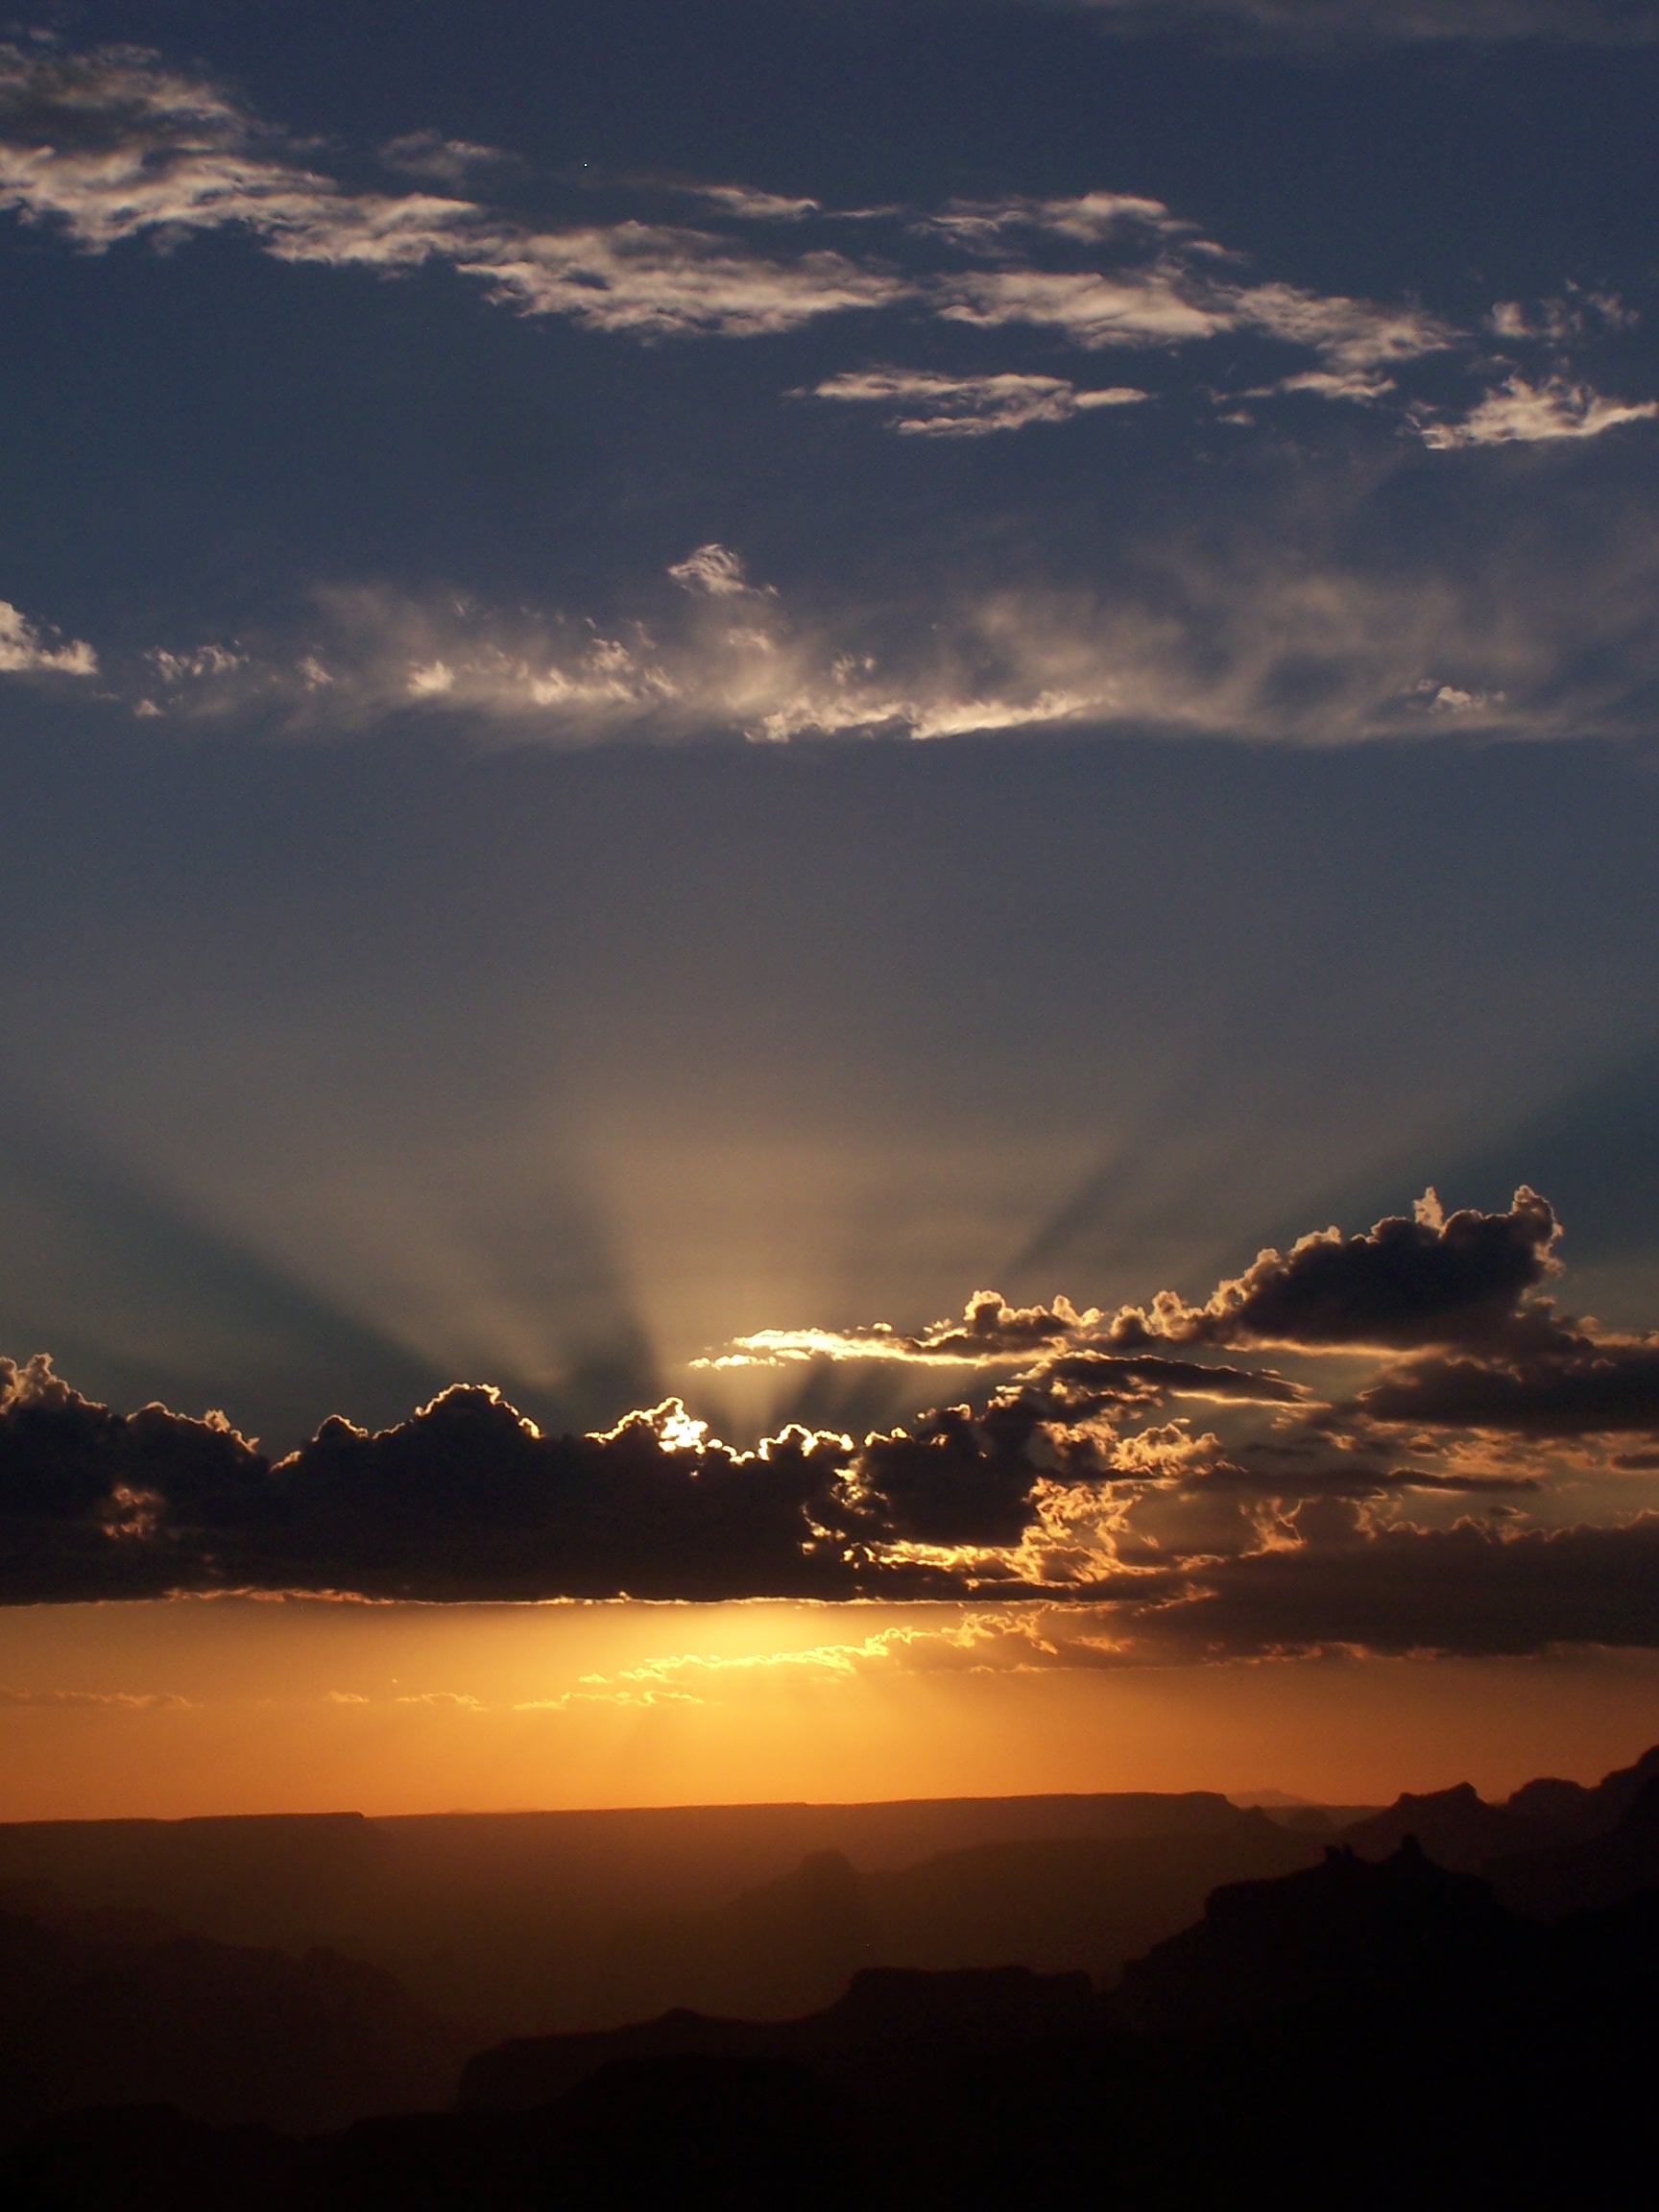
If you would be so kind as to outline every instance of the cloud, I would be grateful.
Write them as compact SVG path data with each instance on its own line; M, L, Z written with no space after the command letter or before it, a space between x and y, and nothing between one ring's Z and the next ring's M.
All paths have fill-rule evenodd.
M1395 380L1366 369L1307 371L1281 379L1269 386L1254 388L1241 396L1250 398L1304 394L1334 401L1348 401L1368 405L1380 402L1398 388Z
M1163 1292L1146 1308L1123 1308L1103 1333L1111 1343L1134 1348L1162 1341L1214 1346L1282 1345L1316 1350L1504 1341L1527 1321L1522 1302L1553 1272L1552 1249L1560 1229L1549 1203L1524 1185L1504 1214L1461 1211L1445 1217L1431 1190L1409 1217L1387 1217L1360 1236L1346 1238L1335 1228L1303 1238L1288 1254L1265 1249L1240 1277L1221 1284L1202 1307L1189 1306L1172 1292Z
M493 607L453 589L417 595L363 583L317 589L312 613L217 642L235 664L212 663L195 637L169 643L166 660L102 654L100 693L173 721L277 735L347 735L411 714L439 717L477 738L580 746L620 736L660 743L735 733L761 742L872 734L934 739L980 732L1091 728L1322 746L1476 732L1577 739L1646 734L1659 659L1650 603L1659 584L1658 543L1639 486L1634 500L1608 512L1593 547L1510 530L1405 566L1377 560L1370 495L1347 493L1326 514L1268 493L1194 543L1177 521L1145 529L1104 579L1058 586L1035 572L975 582L934 566L896 579L882 596L861 594L855 577L830 574L806 595L690 588L698 556L665 548L660 558L680 590L646 578L605 608Z
M194 1709L194 1701L175 1693L97 1692L84 1690L0 1688L0 1708L86 1709L127 1712Z
M85 678L97 674L98 661L90 645L79 639L60 644L51 643L20 611L9 602L0 601L0 673L58 673Z
M1348 379L1378 369L1448 350L1458 342L1460 333L1444 320L1417 307L1386 307L1339 296L1315 295L1285 283L1269 283L1240 290L1233 298L1232 310L1238 325L1314 351L1338 377L1334 388L1304 384L1301 389L1321 390L1331 397L1353 397Z
M792 330L817 316L886 303L905 294L902 280L822 249L781 263L705 231L632 221L546 232L501 221L473 201L418 193L392 196L350 192L300 160L280 133L261 125L211 82L176 71L145 50L113 47L69 56L0 47L0 207L58 228L93 252L146 234L166 245L193 232L237 227L255 236L266 252L288 262L364 266L387 275L441 258L485 283L490 297L528 314L563 314L586 327L649 339L696 333L745 336ZM493 152L419 134L392 144L443 177Z
M1070 198L1041 200L1019 195L996 201L952 201L942 210L913 218L910 227L918 234L935 236L969 252L1002 257L1012 252L1012 241L1022 231L1093 245L1137 237L1191 239L1197 227L1174 215L1164 203L1143 197L1097 190Z
M750 589L740 555L713 541L696 548L681 562L670 566L666 573L686 590L720 597L742 593Z
M471 170L513 164L517 157L492 147L445 137L434 129L401 134L379 147L379 158L385 167L400 173L453 184L463 182Z
M1659 1643L1659 1516L1638 1512L1659 1437L1659 1338L1608 1336L1560 1319L1538 1291L1556 1266L1554 1211L1525 1186L1504 1213L1444 1213L1433 1197L1357 1237L1329 1232L1261 1259L1197 1307L1167 1294L1111 1315L1061 1300L1022 1310L982 1291L957 1320L918 1331L762 1332L755 1358L877 1358L925 1370L952 1363L992 1385L980 1402L942 1405L863 1438L790 1426L746 1452L720 1442L675 1398L592 1434L543 1435L493 1388L459 1384L375 1434L332 1418L297 1451L274 1462L214 1414L198 1421L152 1405L127 1416L81 1397L42 1358L0 1365L0 1602L38 1602L232 1590L299 1591L380 1599L866 1598L1012 1608L1004 1634L1015 1664L1111 1664L1325 1649L1531 1651L1564 1640ZM1248 1355L1268 1344L1382 1361L1343 1406ZM1551 1493L1596 1470L1620 1505L1608 1521L1563 1527ZM1074 1660L1026 1650L1023 1607L1076 1621ZM569 1696L639 1699L670 1691L644 1681L586 1685ZM1575 1440L1603 1431L1647 1440L1611 1464ZM1222 1363L1171 1349L1223 1343L1243 1355ZM420 1691L405 1702L465 1706L458 1694ZM1210 1427L1196 1430L1182 1404L1203 1406Z
M1455 334L1427 311L1315 295L1282 282L1241 287L1215 273L1221 251L1156 199L1098 189L1069 198L951 203L934 214L890 213L907 237L998 267L912 272L820 244L781 258L724 231L640 220L539 229L455 194L351 192L312 166L308 151L252 115L224 88L131 46L76 54L0 46L0 206L61 230L91 252L146 235L164 247L199 231L239 227L279 259L397 273L439 259L484 284L489 299L528 315L560 315L588 329L651 342L694 336L752 337L788 333L825 317L896 307L985 328L1022 324L1058 330L1085 350L1116 346L1170 348L1242 329L1311 349L1331 373L1358 373L1446 349ZM934 400L914 422L940 435L950 421L1000 428L1119 400L1067 385L971 396L977 379L957 379L954 395L941 386L894 395ZM835 216L812 197L781 195L741 183L672 186L731 226L796 227ZM497 150L420 131L393 139L379 150L385 165L455 186L474 168L506 159ZM1030 246L1117 257L1118 266L1061 269L1019 263ZM859 210L866 223L890 211Z
M746 221L795 223L825 211L818 200L808 197L788 197L738 183L720 185L686 183L673 187L681 196L693 199L720 212Z
M1080 1312L1063 1296L1047 1307L1013 1308L995 1290L975 1290L959 1320L944 1319L907 1335L883 1323L841 1332L815 1329L763 1331L735 1339L730 1353L700 1364L730 1366L785 1363L814 1358L890 1360L952 1365L1029 1359L1037 1353L1084 1335L1103 1319L1097 1309Z
M1606 398L1584 386L1554 377L1535 386L1517 374L1480 400L1457 422L1420 419L1419 429L1425 445L1438 450L1518 443L1543 443L1595 437L1616 427L1659 417L1659 401L1633 403Z
M1390 1371L1361 1393L1359 1404L1371 1420L1410 1426L1512 1431L1531 1436L1576 1436L1635 1431L1659 1432L1659 1337L1593 1337L1562 1328L1505 1361L1434 1358L1412 1362ZM1641 1465L1641 1455L1626 1460Z
M559 314L589 329L648 340L699 335L750 337L786 333L825 316L894 305L908 297L912 287L895 275L859 265L837 252L821 248L785 263L742 250L723 238L691 229L629 220L610 227L540 233L498 232L455 260L462 273L483 279L491 299L531 315Z
M1198 297L1185 269L1168 262L1117 272L1009 269L965 274L941 280L933 294L942 319L986 328L1019 324L1057 329L1081 349L1172 347L1208 339L1235 326L1231 302Z
M1172 1343L1210 1348L1274 1345L1322 1352L1504 1341L1531 1325L1525 1300L1551 1277L1559 1225L1548 1202L1525 1185L1503 1214L1460 1211L1446 1217L1431 1189L1409 1216L1387 1216L1363 1234L1346 1238L1335 1227L1304 1238L1286 1254L1265 1249L1240 1277L1221 1283L1202 1306L1190 1305L1172 1291L1161 1291L1146 1307L1124 1307L1111 1316L1057 1297L1048 1307L1012 1308L994 1290L975 1291L960 1322L941 1321L908 1334L883 1323L850 1331L764 1331L737 1339L721 1364L788 1361L817 1357L949 1363L1016 1362L1056 1349L1116 1355ZM1141 1371L1166 1388L1175 1375L1187 1383L1216 1372L1186 1364L1112 1358L1095 1373ZM1218 1383L1211 1395L1239 1394Z
M1004 373L955 377L939 373L879 368L833 375L797 396L858 403L874 403L898 408L887 417L887 426L903 435L968 437L1068 421L1090 409L1129 405L1147 399L1150 395L1134 387L1078 388L1068 379L1036 373Z
M1628 1524L1512 1532L1464 1523L1449 1530L1394 1529L1339 1544L1260 1551L1204 1574L1191 1603L1148 1625L1173 1650L1218 1655L1287 1654L1343 1647L1376 1653L1428 1652L1467 1656L1520 1656L1574 1644L1654 1647L1659 1638L1659 1514L1646 1513Z

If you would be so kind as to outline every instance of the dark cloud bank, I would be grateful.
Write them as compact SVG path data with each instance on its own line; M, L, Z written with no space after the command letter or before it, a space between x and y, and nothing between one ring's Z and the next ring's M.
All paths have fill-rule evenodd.
M458 1384L396 1427L372 1434L334 1417L296 1453L275 1462L215 1415L197 1421L155 1405L125 1416L79 1396L42 1358L0 1365L0 1602L26 1603L252 1589L438 1601L567 1598L1040 1600L1097 1608L1113 1651L1194 1656L1329 1647L1519 1653L1562 1643L1659 1644L1659 1514L1641 1510L1659 1438L1659 1338L1613 1336L1561 1315L1546 1295L1560 1229L1550 1204L1525 1186L1505 1212L1443 1214L1434 1196L1354 1238L1330 1230L1259 1261L1196 1307L1170 1293L1111 1315L1070 1306L1019 1310L977 1292L964 1322L919 1331L771 1332L739 1356L956 1363L979 1401L941 1407L864 1442L792 1426L745 1453L709 1439L675 1400L589 1435L543 1436L493 1388ZM1566 1526L1540 1509L1560 1479L1599 1482L1600 1515ZM1322 1356L1372 1366L1357 1395L1320 1394ZM1307 1381L1238 1361L1262 1347L1302 1365ZM1184 1404L1218 1425L1199 1431Z

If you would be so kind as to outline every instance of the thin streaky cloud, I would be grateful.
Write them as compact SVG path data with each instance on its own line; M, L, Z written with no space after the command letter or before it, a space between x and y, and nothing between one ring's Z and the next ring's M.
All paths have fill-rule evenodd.
M953 377L940 373L877 368L830 377L796 396L889 407L885 425L902 436L973 437L1023 428L1033 424L1064 422L1088 410L1137 404L1151 397L1137 387L1081 388L1059 376L1017 373Z
M1452 421L1422 421L1419 431L1426 445L1438 450L1506 444L1533 444L1590 438L1620 426L1659 417L1659 401L1629 402L1603 397L1587 386L1552 378L1535 386L1517 374L1478 402L1462 420Z
M156 56L127 47L70 57L0 48L0 204L29 222L54 227L93 253L143 236L167 244L197 232L240 227L277 259L395 274L442 260L482 283L495 303L646 342L690 336L750 337L789 333L824 317L903 307L949 322L1051 328L1084 350L1118 346L1171 349L1242 328L1310 349L1329 371L1355 372L1445 349L1456 334L1424 311L1318 296L1281 282L1242 287L1216 275L1217 249L1157 199L1097 190L1065 199L958 203L908 226L955 250L1002 261L998 268L915 275L820 245L785 258L755 251L729 233L633 219L564 228L532 228L460 195L353 193L320 172L276 129L262 124L215 84L169 69ZM815 200L724 183L673 187L734 221L797 224L827 212ZM424 132L390 141L381 157L448 182L498 152ZM1112 269L1027 268L1009 252L1017 234L1080 249L1153 248L1153 259Z
M817 199L778 194L743 184L708 184L694 182L676 184L672 189L682 197L692 199L734 219L760 222L797 222L828 212Z

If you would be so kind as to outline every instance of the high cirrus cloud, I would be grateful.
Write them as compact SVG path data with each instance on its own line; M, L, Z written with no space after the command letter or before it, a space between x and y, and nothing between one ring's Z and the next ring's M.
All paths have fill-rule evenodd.
M494 303L636 341L778 336L827 319L881 312L989 333L1025 325L1087 352L1121 348L1175 353L1223 336L1249 338L1300 357L1278 380L1252 389L1378 402L1395 391L1389 372L1469 344L1468 334L1431 309L1316 292L1282 279L1245 280L1236 258L1160 200L1098 188L1064 198L950 202L943 209L834 209L815 198L739 183L636 182L641 211L560 225L507 212L459 191L472 172L510 165L510 156L429 130L403 133L380 149L380 165L449 190L354 190L318 167L311 149L261 121L213 81L130 46L84 52L0 46L0 205L97 253L144 236L168 247L199 232L239 228L275 258L394 275L438 261L477 281ZM845 373L811 388L823 398L894 397L893 428L946 437L1060 421L1129 398L1130 391L991 366L954 373L901 367L862 373L897 380L887 396ZM1421 409L1408 416L1435 446L1588 435L1652 414L1647 402L1606 400L1553 369L1542 383L1517 375L1457 421ZM714 228L661 218L663 204L689 201ZM1503 327L1512 343L1542 343L1552 334L1513 320Z
M1123 386L1080 388L1062 377L1025 373L953 377L942 373L878 368L828 377L802 395L824 399L880 405L888 409L887 425L902 435L966 437L1021 429L1034 423L1065 421L1090 409L1132 405L1150 397L1139 388Z
M664 561L665 582L640 581L609 607L491 607L455 590L415 594L364 584L318 589L311 612L226 639L185 636L126 661L105 652L101 690L147 716L283 733L347 733L411 712L525 741L578 745L615 735L672 740L736 733L766 743L857 733L937 738L975 732L1089 727L1325 745L1457 730L1577 738L1647 733L1659 648L1649 611L1659 573L1649 532L1613 527L1599 550L1511 537L1435 569L1379 574L1353 543L1364 515L1337 516L1311 557L1307 524L1268 503L1208 547L1151 535L1108 588L1016 578L974 586L927 574L873 602L847 578L786 594L749 571L738 549L710 541Z
M1659 402L1625 402L1597 394L1587 386L1553 377L1536 385L1517 374L1484 397L1459 421L1422 420L1421 434L1426 445L1440 450L1508 444L1547 444L1563 440L1598 437L1609 430L1659 416Z

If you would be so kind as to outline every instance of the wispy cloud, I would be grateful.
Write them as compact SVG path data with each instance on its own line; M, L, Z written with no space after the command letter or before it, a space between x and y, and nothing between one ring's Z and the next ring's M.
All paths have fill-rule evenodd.
M0 204L96 252L143 235L169 246L194 232L238 227L284 260L397 272L441 259L482 283L491 299L528 315L560 315L587 328L648 341L691 335L751 337L788 332L819 318L904 306L921 315L989 328L1020 324L1057 331L1085 350L1114 346L1173 348L1243 328L1310 349L1331 370L1355 372L1445 348L1453 333L1429 313L1311 294L1284 283L1243 285L1220 275L1221 251L1160 201L1099 189L1070 198L955 203L933 214L891 211L904 236L995 266L930 272L815 244L788 255L756 249L736 233L637 219L556 228L509 220L473 199L421 192L394 195L349 191L316 168L307 152L249 113L224 89L132 47L76 56L12 47L0 49ZM793 227L834 214L815 200L735 183L671 187L733 226ZM456 184L474 167L503 158L496 151L421 131L389 142L381 160L419 176ZM1033 244L1112 264L1060 269L1021 260Z
M1081 349L1096 350L1111 347L1167 348L1208 339L1235 326L1234 307L1225 298L1205 299L1178 265L1164 263L1109 273L1022 268L969 273L940 280L933 294L941 318L986 329L1020 324L1057 330Z
M493 147L444 136L440 132L431 129L400 134L378 148L381 164L396 172L452 184L462 183L472 171L516 164L517 157Z
M817 199L736 182L639 185L659 205L665 191L705 209L712 227L629 217L564 226L514 217L458 191L358 192L319 170L313 149L259 119L213 81L130 46L84 53L0 46L0 205L97 253L142 237L166 250L196 233L238 228L276 259L397 275L435 261L453 267L500 306L637 341L783 336L824 320L882 312L980 330L1037 329L1085 353L1119 348L1171 353L1233 335L1292 349L1304 362L1257 391L1381 403L1406 366L1470 342L1448 318L1415 302L1382 303L1244 276L1241 262L1159 199L1099 188L1069 197L951 201L941 209L833 209ZM1129 397L1129 387L1088 388L1063 375L1017 371L960 373L893 366L823 379L818 397L895 402L894 427L907 434L952 439L1070 418ZM1606 400L1565 379L1558 363L1539 385L1518 374L1458 422L1433 418L1422 429L1432 445L1587 435L1653 414L1653 406ZM1612 295L1573 293L1530 312L1510 301L1493 309L1493 328L1509 342L1552 346L1629 318ZM508 156L428 129L393 139L379 150L382 165L449 187ZM825 241L824 228L857 218L861 251Z
M0 601L0 672L24 674L49 672L87 678L97 673L98 661L92 647L84 640L57 642L9 602Z
M888 407L887 426L903 435L968 437L1064 421L1092 409L1131 405L1147 399L1150 395L1136 387L1080 388L1065 378L1035 373L1007 373L974 376L951 376L941 373L875 367L829 377L798 396Z
M1198 227L1173 214L1163 202L1142 196L1097 190L1069 198L1038 199L1018 195L995 201L950 201L944 209L913 217L909 228L918 234L933 236L971 252L1003 257L1014 252L1020 235L1032 232L1088 245L1130 239L1192 239Z
M814 198L781 195L740 183L716 184L686 182L673 187L680 195L697 201L722 213L748 221L795 223L824 211L821 202Z
M503 609L455 593L414 594L363 584L319 590L313 615L283 631L178 643L127 661L106 654L101 687L150 719L279 734L349 734L400 715L440 716L486 740L585 744L619 736L666 741L736 733L757 741L879 734L937 739L981 732L1090 726L1321 745L1477 729L1579 737L1644 728L1659 658L1649 612L1659 565L1643 532L1615 533L1595 559L1554 560L1548 543L1503 544L1444 570L1379 570L1360 559L1363 509L1321 540L1269 507L1198 550L1179 535L1147 541L1111 583L1059 589L1036 580L986 588L926 575L897 601L788 594L749 580L739 550L711 541L689 550L610 610Z
M88 1690L0 1688L0 1708L80 1709L132 1713L194 1708L194 1701L175 1693L101 1692Z
M1604 397L1585 385L1553 378L1534 386L1518 374L1483 397L1458 421L1422 420L1419 430L1425 444L1437 450L1517 443L1532 444L1594 437L1620 426L1659 417L1659 401L1630 402Z
M741 556L715 541L697 547L681 562L671 565L666 571L670 578L687 590L714 597L728 597L741 594L750 589Z
M84 249L99 252L139 235L171 244L195 231L240 227L281 260L396 271L442 258L484 282L491 298L529 314L562 314L587 327L648 338L697 333L746 336L794 329L814 317L886 303L905 294L902 280L822 249L782 262L705 231L636 221L550 231L504 222L473 201L425 194L351 193L302 160L278 132L261 125L217 85L171 69L156 57L129 47L73 56L0 48L0 206L60 228ZM494 151L421 135L394 142L387 154L444 178L463 173ZM771 196L713 187L715 204L732 215L777 214Z

